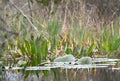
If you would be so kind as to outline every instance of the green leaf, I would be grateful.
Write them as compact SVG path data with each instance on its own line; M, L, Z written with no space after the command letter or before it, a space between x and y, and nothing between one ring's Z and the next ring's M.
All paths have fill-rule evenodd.
M116 40L115 40L114 44L113 42L112 51L113 51L118 49L120 45L120 38Z
M24 48L23 45L18 44L18 47L24 56L26 53L27 53Z
M72 49L68 47L67 47L65 51L66 54L72 54Z
M81 56L84 56L85 52L86 53L83 46L82 47L80 52Z
M24 40L25 46L24 50L25 48L27 52L29 54L31 54L30 45L28 41L26 40Z
M36 38L35 43L35 53L38 54L40 53L39 48L39 38Z
M87 52L87 55L90 55L93 51L93 50L95 47L94 42L89 48Z
M46 60L46 59L48 52L47 40L44 40L41 46L41 51L42 59L45 60Z
M35 48L37 59L36 59L38 64L41 63L41 49L40 51L41 47L40 49L40 42L39 44L40 39L38 37L35 41Z

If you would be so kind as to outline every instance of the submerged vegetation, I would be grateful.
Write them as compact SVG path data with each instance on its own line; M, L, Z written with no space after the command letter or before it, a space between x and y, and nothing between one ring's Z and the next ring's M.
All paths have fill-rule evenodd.
M22 1L16 0L1 0L0 3L1 4L0 9L4 11L0 13L0 61L4 61L3 62L1 66L11 66L9 67L16 66L26 67L29 66L45 66L43 65L48 64L51 62L58 62L75 61L75 59L78 59L78 62L85 64L91 64L91 57L93 57L120 58L120 15L119 17L120 9L120 1L118 0L100 0L102 1L96 0L20 0ZM47 74L48 72L47 71L43 71L43 73ZM86 57L85 59L80 57ZM35 73L38 75L36 71ZM25 72L28 74L30 73Z

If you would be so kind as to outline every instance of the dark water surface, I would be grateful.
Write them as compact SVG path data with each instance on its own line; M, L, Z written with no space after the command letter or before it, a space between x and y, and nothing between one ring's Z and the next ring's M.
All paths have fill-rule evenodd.
M2 76L0 77L0 81L120 81L120 70L117 66L116 68L116 64L118 60L114 59L116 60L111 59L107 60L109 59L104 59L104 63L100 63L102 62L101 59L94 59L93 64L86 65L82 65L74 63L59 63L61 62L57 63L49 64L45 66L35 67L27 67L24 71L22 67L13 67L11 68L5 67L5 71L0 70L2 71ZM29 76L26 78L24 78L25 72L30 72ZM38 78L35 74L32 73L34 73L37 72L39 76ZM43 72L48 74L47 75L47 76L44 75ZM19 73L18 71L19 69Z

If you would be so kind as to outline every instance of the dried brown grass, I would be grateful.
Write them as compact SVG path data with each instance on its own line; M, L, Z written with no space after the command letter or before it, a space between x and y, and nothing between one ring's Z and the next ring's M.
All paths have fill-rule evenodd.
M33 23L34 24L38 27L42 26L43 28L47 25L45 23L50 21L54 19L58 20L59 22L63 24L63 32L69 32L69 30L71 26L72 23L79 23L81 29L82 26L83 28L83 24L87 29L89 31L93 30L100 33L101 33L102 28L104 25L108 25L114 22L115 19L119 20L120 8L120 0L68 0L70 1L60 0L60 1L57 5L52 2L54 0L51 0L50 4L49 6L45 6L42 4L38 4L35 0L34 3L30 3L26 0L13 0L18 7L28 16ZM5 13L3 13L4 15L5 21L8 22L9 26L13 25L12 24L12 20L17 19L21 21L23 21L21 15L19 15L19 11L17 10L12 6L11 6L8 1L4 6L5 7L4 9ZM28 30L31 31L30 25L27 26ZM20 26L20 23L17 24Z

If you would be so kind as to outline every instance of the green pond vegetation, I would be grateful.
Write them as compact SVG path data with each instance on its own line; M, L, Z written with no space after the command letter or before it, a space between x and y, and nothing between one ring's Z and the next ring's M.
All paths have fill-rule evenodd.
M103 9L103 12L99 6L101 5L93 4L86 0L85 1L81 0L77 0L76 1L72 0L65 1L61 0L54 0L50 2L51 1L43 0L35 0L37 1L30 0L26 0L17 5L13 0L10 0L9 4L5 3L5 5L11 6L9 7L2 8L7 11L3 13L2 12L0 13L3 17L0 16L0 50L0 66L3 67L8 66L13 67L17 66L18 67L24 67L24 69L28 67L35 67L33 66L40 67L55 62L76 62L79 64L92 64L92 58L112 58L119 59L120 57L120 25L119 16L112 17L114 18L114 19L110 21L110 14L111 16L112 12L108 15L109 17L106 17L106 12L104 9L104 5L102 5ZM26 77L31 73L35 73L38 77L39 75L39 71L29 72L31 71L25 71L25 77ZM92 8L89 10L94 12L86 14L87 12L86 10L87 6ZM101 11L94 13L95 11L91 9L93 9L97 7ZM25 7L20 5L26 4L27 2L29 6L28 9ZM46 75L50 74L49 73L49 72L45 70L41 71ZM111 2L108 0L102 0L105 4L109 4L105 1ZM55 74L58 70L52 69L52 70ZM80 5L76 11L75 8L79 5ZM4 1L1 1L1 5ZM109 7L107 7L107 10L109 10ZM81 5L80 1L83 3ZM35 11L34 12L35 9L39 9ZM119 6L117 6L118 8L119 10ZM69 6L72 5L73 7ZM99 2L94 2L97 3ZM74 5L76 4L77 6ZM101 13L104 12L103 14ZM91 14L96 14L94 15ZM1 71L0 74L1 76ZM116 14L117 15L117 11Z

